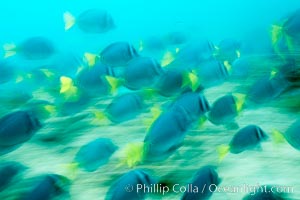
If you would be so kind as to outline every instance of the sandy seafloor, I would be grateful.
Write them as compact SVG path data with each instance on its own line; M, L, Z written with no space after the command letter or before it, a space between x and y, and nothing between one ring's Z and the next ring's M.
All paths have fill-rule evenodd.
M149 110L141 114L135 119L121 124L99 125L91 125L92 118L88 117L70 126L65 126L65 118L50 119L42 129L30 140L14 151L0 157L0 161L18 161L29 168L17 180L4 191L0 193L0 200L16 200L21 192L27 191L28 187L32 182L30 178L48 173L65 174L65 169L64 165L71 162L74 156L81 146L94 139L101 137L111 138L120 149L111 158L109 162L94 172L90 173L79 170L77 178L73 180L70 186L69 195L58 197L54 199L89 200L104 199L107 191L114 180L130 170L127 166L119 166L122 155L122 149L130 142L139 142L143 140L148 127L143 122L151 117ZM176 171L178 184L183 185L187 184L199 168L208 164L218 166L217 170L222 181L220 186L230 186L276 184L274 185L290 186L294 188L293 192L288 195L292 200L300 199L300 182L299 167L300 161L299 152L293 148L286 142L279 144L275 144L271 140L263 143L261 150L246 151L240 154L228 154L220 164L218 160L217 147L223 144L228 144L236 130L229 130L223 126L216 126L207 121L202 127L195 127L188 131L183 146L168 159L162 162L153 163L149 165L140 165L135 168L148 169L153 176L160 177ZM271 103L250 108L245 108L237 119L240 128L250 124L254 124L259 126L269 134L274 129L284 132L292 122L299 118L299 112L292 112ZM128 31L124 37L120 37L120 33L126 25L120 25L119 32L113 33L111 38L107 35L100 37L69 34L63 37L72 49L84 44L82 51L95 51L100 49L87 42L92 42L96 39L101 44L108 44L113 41L128 39L129 41L140 33ZM220 97L230 92L246 92L239 87L244 84L250 85L252 81L262 76L267 70L253 72L249 80L229 80L222 85L210 88L204 92L210 104ZM210 27L204 30L206 34L213 30L212 38L219 40L231 35L236 36L239 30L238 23L227 24L217 20L209 20L212 22L221 24L225 35L219 36L218 29ZM5 36L0 42L6 42L18 37L17 41L24 37L32 34L28 28L23 29L6 21ZM245 196L245 193L238 192L236 193L213 193L211 200L238 200ZM127 10L128 14L124 20L134 18L136 19L131 25L135 28L134 23L143 22L144 31L152 30L155 25L150 26L144 25L151 22L148 14L146 22L139 18L135 18L134 14ZM180 199L182 194L170 193L164 196L150 195L145 199ZM34 27L34 33L50 35L47 31L47 23L40 22L31 24L41 25L41 29ZM48 135L55 135L59 138L59 142L46 142L41 140ZM93 102L103 108L111 101L109 97ZM157 97L148 105L161 104L167 100L162 97ZM111 10L116 5L114 12L121 10L127 3L110 5ZM95 5L95 2L85 5L81 2L84 7L74 9L78 12L84 8ZM275 12L268 15L276 19L281 18L281 14ZM55 30L63 24L52 21L49 26L53 25ZM61 7L56 13L61 19L61 15L66 9ZM248 23L252 17L248 17L242 28L251 27ZM1 111L1 115L7 112L5 106ZM267 66L258 64L255 69ZM259 15L254 18L253 23L258 21ZM255 13L251 6L248 13ZM259 9L265 11L262 16L266 15L268 9ZM230 15L229 20L235 19L235 15ZM40 6L33 3L28 7ZM271 18L266 18L266 22L271 22ZM36 96L43 97L43 94L37 93ZM235 25L237 30L230 32ZM68 5L76 7L71 1ZM286 5L285 11L294 9L295 7L287 9ZM40 10L36 9L41 13L47 6ZM25 13L26 9L21 9L21 13ZM150 9L153 15L156 9ZM243 10L238 10L237 14L241 14ZM132 1L128 6L135 6ZM138 10L138 15L144 12ZM217 11L223 10L219 6ZM227 14L227 10L220 14ZM160 31L155 29L154 34ZM50 10L55 10L53 5ZM218 13L212 14L219 17ZM77 43L72 43L78 38ZM78 116L87 112L83 111ZM236 5L232 1L230 5ZM226 25L232 25L227 29ZM281 9L276 7L277 11ZM203 19L200 24L203 25ZM119 15L117 18L122 19ZM189 18L193 18L192 14ZM160 18L156 16L156 20ZM55 33L52 37L56 37Z

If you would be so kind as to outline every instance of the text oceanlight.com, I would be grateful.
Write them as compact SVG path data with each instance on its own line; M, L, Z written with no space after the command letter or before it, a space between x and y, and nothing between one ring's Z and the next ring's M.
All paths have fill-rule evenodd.
M257 184L255 185L244 184L233 186L235 185L230 185L226 186L213 184L205 184L201 187L191 184L185 185L175 184L172 186L168 186L160 184L152 184L148 185L144 184L138 184L135 186L129 184L124 188L126 192L147 193L155 193L164 195L168 193L210 193L208 192L215 193L248 193L251 195L261 192L268 193L294 193L294 186L270 186Z

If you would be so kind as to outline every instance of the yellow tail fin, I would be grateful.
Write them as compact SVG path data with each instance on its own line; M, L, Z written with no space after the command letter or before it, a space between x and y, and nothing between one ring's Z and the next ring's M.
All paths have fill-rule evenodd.
M106 125L110 123L110 121L104 112L96 110L93 110L92 112L94 116L94 120L92 120L92 124L99 125Z
M183 82L182 87L190 86L189 87L193 90L191 91L196 91L197 89L200 85L200 80L196 73L194 72L186 72L188 73L183 73Z
M5 54L4 53L4 58L7 58L13 56L17 53L17 48L15 44L5 44L3 47Z
M223 63L228 73L231 74L232 70L232 66L231 65L228 61L224 61Z
M97 57L98 57L98 55L90 53L85 53L84 56L84 58L87 62L89 67L91 67L95 65Z
M67 177L69 180L73 180L76 179L77 175L78 177L79 163L75 162L71 162L73 163L69 163L61 166L64 168L63 176Z
M73 81L72 79L68 77L62 76L61 78L60 76L60 81L61 85L60 90L60 94L62 94L64 96L65 100L71 101L75 101L78 100L79 96L78 91L78 89L75 85L74 87Z
M217 151L219 156L219 161L221 162L223 160L230 150L230 146L228 145L219 145L221 146L217 147Z
M242 109L245 102L246 95L244 94L238 93L234 93L233 96L235 99L236 109L238 113L241 112Z
M75 23L75 17L69 12L65 12L63 15L64 22L65 26L65 29L66 31L73 27Z
M109 85L111 90L110 93L112 94L116 93L116 92L118 88L122 83L122 81L114 77L110 76L106 76L104 77L107 82Z
M131 168L143 162L144 150L144 143L142 142L136 142L138 143L133 143L129 144L125 147L124 152L125 153L124 158L122 162L122 163L127 165L127 166Z
M282 35L282 27L277 25L272 25L271 32L271 38L273 46L275 44L276 44Z
M163 56L162 60L161 61L161 67L164 67L168 65L172 62L173 62L175 58L172 52L171 51L167 51Z
M279 131L275 129L273 129L271 133L271 135L275 144L277 144L284 143L285 141L285 139L283 133L282 133Z

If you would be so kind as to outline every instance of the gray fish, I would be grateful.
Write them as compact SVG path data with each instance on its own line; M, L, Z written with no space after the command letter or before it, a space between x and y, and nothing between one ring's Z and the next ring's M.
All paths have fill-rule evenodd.
M123 79L124 77L124 85L130 89L136 90L139 89L145 88L149 88L153 87L155 83L158 79L164 72L160 65L155 59L147 57L138 57L136 58L131 60L127 65L125 69Z
M291 85L286 79L279 74L274 77L267 76L260 79L253 84L249 91L248 90L247 98L253 102L260 104L261 103L266 103L271 101L278 97L279 95Z
M113 122L118 123L126 121L132 119L140 113L144 107L143 97L139 94L135 93L130 93L119 96L110 103L105 110L105 115Z
M6 188L13 180L13 179L25 169L25 167L20 164L16 162L3 162L5 163L0 163L0 192Z
M130 171L125 174L118 179L116 181L110 188L108 191L105 199L108 200L141 200L145 199L147 193L143 191L145 190L138 189L141 185L142 187L146 186L148 187L152 185L150 184L156 183L154 179L150 177L150 175L143 171L139 169L135 169L135 170Z
M206 40L199 40L201 41L197 41L186 44L185 46L180 49L173 62L172 62L168 65L165 67L172 69L177 69L186 71L190 71L196 68L202 63L212 59L215 50L213 44L210 42Z
M178 97L171 106L173 108L178 106L183 107L190 117L192 121L194 121L199 120L202 115L203 117L205 113L209 111L210 107L208 102L205 96L204 95L197 92L193 92L188 90L188 91L185 92Z
M28 111L16 111L5 116L0 119L0 147L3 148L9 148L13 146L21 144L25 142L30 139L33 135L41 126L41 125L38 119Z
M104 33L109 31L115 28L115 24L113 19L111 15L108 11L104 10L96 9L90 9L83 12L75 19L75 18L72 14L68 12L64 13L65 29L67 30L71 28L72 26L76 24L82 31L89 33Z
M222 84L229 76L230 74L230 69L220 62L216 60L210 60L210 61L202 63L195 69L193 71L197 76L202 87L206 88Z
M244 103L244 99L242 95L234 95L231 94L223 96L215 101L211 107L208 117L211 122L216 125L220 125L221 124L225 125L229 124L234 123L234 120L238 115L242 109L243 103Z
M180 106L176 106L176 108L163 112L153 123L149 129L144 139L144 152L143 159L146 161L150 161L163 160L170 156L173 153L182 145L185 134L192 122L191 118L185 110L185 109Z
M17 45L13 44L8 44L4 45L5 55L6 58L15 55L16 53L21 55L25 58L31 60L35 60L46 59L52 56L55 52L55 48L52 42L48 39L44 37L32 37L27 39L21 43Z
M103 63L108 65L111 66L124 66L132 59L139 56L136 50L132 45L127 42L114 42L103 49L100 54L100 59Z
M62 176L55 174L49 174L40 178L40 180L35 183L31 191L24 195L21 199L26 200L49 200L67 191L65 191L65 190L69 183L68 179Z
M289 144L293 147L298 150L300 150L300 120L298 120L296 121L290 125L288 129L287 129L283 135Z
M182 88L184 81L183 75L180 71L176 70L166 70L164 74L161 76L160 77L155 86L155 88L158 92L160 95L168 97L180 92L182 89Z
M75 161L80 165L78 166L89 172L91 172L95 171L101 166L107 163L112 154L116 151L118 147L115 145L113 143L110 139L104 138L99 138L97 139L92 141L82 146L78 152L75 157Z
M220 184L221 180L219 177L217 172L213 166L205 166L201 168L200 168L196 174L191 184L192 188L192 189L196 189L194 192L192 191L187 192L187 190L183 195L182 200L200 200L209 199L213 194L213 190Z
M110 93L110 86L104 77L109 76L115 76L114 74L114 70L110 66L106 65L101 62L96 62L95 66L90 67L86 67L81 70L77 76L75 82L78 87L85 93L90 96L99 96Z
M259 127L255 125L249 125L239 130L234 136L231 141L229 145L230 148L230 152L236 154L240 153L246 150L255 148L259 145L261 141L265 141L268 137L266 133Z
M221 61L227 61L230 63L231 63L236 59L240 57L240 53L241 43L234 39L223 39L218 45L217 49L216 58Z
M0 61L0 72L1 76L0 77L0 84L6 83L7 82L13 79L16 75L16 73L14 67L6 61L4 60L2 61Z

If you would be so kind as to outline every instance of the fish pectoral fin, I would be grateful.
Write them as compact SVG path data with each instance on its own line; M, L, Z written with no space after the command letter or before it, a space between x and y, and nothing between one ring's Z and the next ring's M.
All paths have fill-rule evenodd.
M66 31L73 27L76 21L74 16L69 12L68 11L64 13L63 16L65 27L65 29Z

